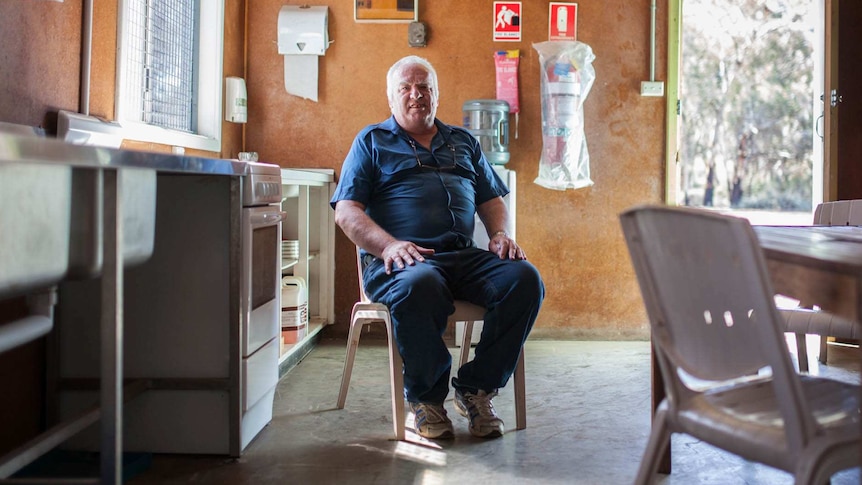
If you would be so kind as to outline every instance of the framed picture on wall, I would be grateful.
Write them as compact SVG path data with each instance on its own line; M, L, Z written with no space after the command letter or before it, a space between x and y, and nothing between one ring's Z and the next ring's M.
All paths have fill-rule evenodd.
M359 22L411 22L418 21L418 0L354 0L354 21Z

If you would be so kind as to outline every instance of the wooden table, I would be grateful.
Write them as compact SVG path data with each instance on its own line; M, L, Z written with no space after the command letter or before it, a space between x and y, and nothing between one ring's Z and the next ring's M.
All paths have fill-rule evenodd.
M802 226L798 227L766 226L755 226L754 229L764 253L775 291L807 303L817 305L825 310L859 322L862 318L862 226ZM862 363L862 350L858 350L858 357Z
M776 293L818 306L824 310L857 321L862 314L862 227L856 226L753 226L762 248ZM653 413L665 396L663 380L654 357L652 363L652 398ZM671 454L669 445L658 470L662 473L671 473Z
M754 228L764 252L775 292L785 295L853 320L859 320L858 316L862 315L862 227L854 226L755 226Z

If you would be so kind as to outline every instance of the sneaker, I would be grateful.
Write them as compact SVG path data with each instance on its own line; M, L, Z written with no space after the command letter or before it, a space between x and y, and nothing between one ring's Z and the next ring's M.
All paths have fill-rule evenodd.
M468 418L470 422L469 429L473 436L484 438L494 438L502 436L504 432L504 423L497 415L491 402L492 398L496 396L496 391L489 394L481 390L476 393L464 392L457 390L455 392L455 407L459 414Z
M429 439L450 439L454 437L452 422L448 417L443 405L426 403L414 403L409 403L414 415L415 430L421 437Z

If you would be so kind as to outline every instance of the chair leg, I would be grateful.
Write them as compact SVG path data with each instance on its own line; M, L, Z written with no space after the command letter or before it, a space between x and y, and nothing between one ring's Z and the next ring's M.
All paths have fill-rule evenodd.
M666 410L660 406L656 413L652 423L652 430L648 442L647 447L641 460L635 481L635 485L648 485L654 483L660 462L664 451L669 443L671 433L667 426L666 417Z
M515 429L527 429L527 393L525 380L524 357L524 347L521 347L521 353L518 357L518 363L515 367L515 373L513 377L515 392ZM470 358L470 348L473 338L473 324L476 322L470 321L464 322L464 334L461 338L461 352L457 362L459 366L465 365Z
M524 351L522 346L513 378L514 384L516 423L516 429L521 430L526 428L526 406L525 375L525 368ZM474 321L465 321L464 334L462 338L459 360L459 366L463 366L469 359L469 355L471 344Z
M837 471L829 460L824 460L822 454L818 453L803 453L796 465L796 469L793 471L794 475L794 483L799 484L812 484L819 485L823 484L827 485L831 485L831 476Z
M459 366L463 366L469 360L469 356L471 344L474 321L466 321L464 327L464 331L462 339L459 360Z
M525 374L525 367L524 350L522 346L514 376L514 386L516 413L516 429L521 430L526 428L526 409Z
M405 440L405 417L404 394L403 371L403 362L395 340L393 329L390 321L386 321L386 325L388 337L390 368L391 395L392 401L393 427L395 434L396 440L401 441Z
M795 333L796 344L797 350L797 359L799 368L799 372L804 373L809 372L809 367L807 349L807 341L806 334L802 333Z
M342 377L337 403L337 408L342 409L344 408L353 366L361 332L362 324L353 320L349 332L347 348Z
M820 337L820 350L818 358L818 361L823 364L827 364L828 346L828 337L824 335Z

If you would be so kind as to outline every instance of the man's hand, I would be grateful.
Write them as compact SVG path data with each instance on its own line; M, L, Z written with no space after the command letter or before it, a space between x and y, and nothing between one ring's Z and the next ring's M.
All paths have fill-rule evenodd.
M398 269L402 269L407 265L413 265L417 262L425 262L423 255L433 254L435 250L422 247L408 241L394 241L386 246L383 250L381 255L384 262L385 270L386 274L390 274L394 264Z
M499 231L494 234L489 242L489 251L496 254L501 259L526 260L527 258L525 253L516 242L513 238L503 231Z

